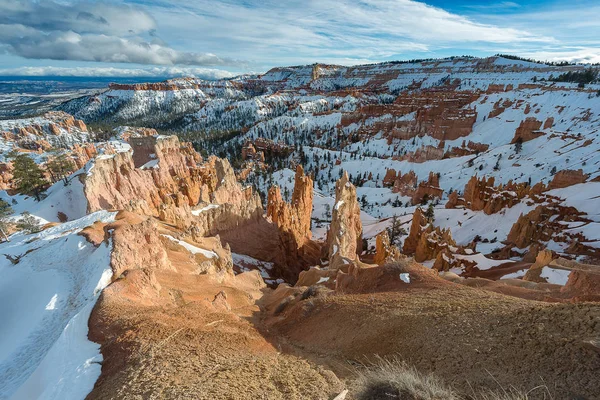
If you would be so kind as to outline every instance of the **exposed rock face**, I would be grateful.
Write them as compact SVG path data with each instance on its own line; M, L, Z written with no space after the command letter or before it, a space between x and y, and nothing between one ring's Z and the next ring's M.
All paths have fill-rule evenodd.
M589 240L579 231L572 232L564 230L565 225L574 223L585 224L591 221L585 218L585 214L572 207L567 207L562 205L559 199L548 197L547 201L551 203L547 205L540 205L530 212L524 215L521 215L512 227L507 237L508 246L517 246L521 249L534 244L540 245L551 240L562 243L568 243L567 253L596 257L600 256L600 252L595 248L585 245Z
M115 225L114 235L113 240L113 251L111 257L111 267L113 271L113 275L116 279L127 270L141 269L150 270L175 270L175 268L170 262L161 241L156 222L148 218L137 224L124 223Z
M444 156L444 151L443 142L439 143L443 146L439 147L432 146L430 145L424 146L418 149L413 153L409 153L405 155L400 158L401 160L416 163L423 163L427 161L434 160L441 160Z
M439 186L439 178L437 174L430 172L427 182L420 182L411 200L413 205L419 204L426 199L441 198L443 194L443 190Z
M494 186L495 182L494 176L489 178L473 176L465 186L463 198L460 198L456 192L450 194L446 208L455 208L460 205L475 211L483 211L489 215L496 213L506 207L511 207L520 202L524 197L534 195L538 190L534 190L526 183L514 183L510 181L505 185ZM532 200L539 201L534 196Z
M428 222L421 209L417 208L414 213L409 235L405 240L402 252L408 255L413 255L416 261L421 262L436 258L440 252L450 247L456 248L456 244L452 238L449 229L442 230L439 227L433 228L432 224Z
M542 250L537 254L535 261L526 273L522 279L526 281L539 282L545 282L545 279L541 278L540 274L544 266L549 265L556 257L552 251L548 250Z
M568 187L569 186L586 182L588 175L584 173L582 169L577 170L562 170L556 173L553 178L548 187L549 190Z
M411 196L413 195L417 185L417 177L414 171L410 171L403 176L399 171L398 175L394 181L392 190L394 193L398 193L404 196Z
M349 179L347 172L343 175L336 183L336 202L332 214L332 222L327 236L329 260L331 269L339 269L345 264L344 259L355 260L362 249L362 223L360 219L360 209L357 198L356 189Z
M542 122L533 117L529 117L523 120L519 126L516 130L515 134L511 143L515 143L519 140L526 142L534 139L545 134L539 130L542 126Z
M312 234L310 229L313 197L313 183L312 179L304 174L304 170L301 166L297 166L294 189L290 205L282 199L280 188L276 185L270 189L268 195L267 216L278 226L283 235L289 238L293 247L300 248L306 241L311 239Z
M78 143L89 142L91 138L86 125L83 121L75 119L72 115L58 111L51 111L38 118L31 118L15 120L0 121L0 136L15 143L15 147L30 150L46 150L52 147L69 148Z
M595 269L587 269L573 268L570 274L567 283L561 290L561 292L571 297L575 301L600 301L600 294L598 290L600 286L600 273ZM560 261L563 259L559 259L556 261Z
M204 182L198 163L200 159L198 154L188 145L180 145L179 140L174 136L169 137L148 137L132 144L134 154L139 149L141 154L136 157L138 164L148 159L147 163L142 164L140 168L136 168L132 152L124 152L98 157L86 180L85 187L85 193L88 200L88 207L90 212L102 209L126 209L135 201L145 202L144 208L156 216L165 199L179 193L184 195L189 206L197 204L200 198L200 189ZM153 152L149 153L147 148L152 144Z
M395 180L396 182L397 175L396 171L393 169L387 169L385 175L383 179L383 183L384 187L390 187L394 186Z
M280 251L284 261L293 277L290 281L295 281L298 273L299 261L314 262L318 259L317 247L311 241L311 219L313 196L313 182L311 178L305 175L302 166L297 166L295 178L295 183L291 203L287 203L282 197L279 186L271 187L268 194L267 216L277 226L279 233Z
M444 153L443 158L463 157L464 156L476 154L487 151L489 149L489 145L470 141L467 143L463 140L461 147L453 147Z
M385 230L376 236L376 253L374 259L375 264L379 264L379 265L404 258L397 247L390 243L390 239L387 230Z
M188 231L195 238L214 235L219 232L235 228L253 219L259 218L262 213L260 198L251 188L244 189L237 181L234 173L228 161L213 157L201 164L200 157L189 144L180 144L177 137L148 137L132 138L133 155L139 150L135 161L131 152L124 152L96 157L95 164L85 180L85 192L90 212L102 209L125 209L145 215L154 216ZM204 204L198 212L191 210L200 203ZM135 163L142 165L137 169Z
M388 169L383 180L384 187L393 187L391 192L400 194L403 196L412 196L411 200L413 205L421 203L426 198L441 198L443 191L439 186L439 178L437 174L430 172L428 180L419 182L417 186L418 179L413 170L403 175L399 171L398 173L393 169Z

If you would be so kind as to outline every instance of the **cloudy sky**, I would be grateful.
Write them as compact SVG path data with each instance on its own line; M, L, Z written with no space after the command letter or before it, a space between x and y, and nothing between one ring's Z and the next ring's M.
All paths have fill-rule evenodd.
M0 75L149 76L194 75L209 78L224 77L246 72L263 72L274 66L306 64L318 62L348 65L402 59L441 57L466 54L478 56L508 53L544 60L600 62L600 2L596 0L427 0L423 1L401 0L137 0L120 1L0 0Z

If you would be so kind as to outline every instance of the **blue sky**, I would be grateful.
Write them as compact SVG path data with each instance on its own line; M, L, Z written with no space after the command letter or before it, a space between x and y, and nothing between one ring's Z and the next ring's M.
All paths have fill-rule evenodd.
M306 64L318 62L348 65L402 59L443 57L454 55L488 56L497 53L508 53L544 60L564 60L582 62L600 62L600 2L596 0L531 0L527 1L461 0L452 1L432 0L235 0L131 0L127 1L1 0L0 5L0 75L14 74L47 75L161 76L192 75L210 78L224 77L247 72L263 72L274 66Z

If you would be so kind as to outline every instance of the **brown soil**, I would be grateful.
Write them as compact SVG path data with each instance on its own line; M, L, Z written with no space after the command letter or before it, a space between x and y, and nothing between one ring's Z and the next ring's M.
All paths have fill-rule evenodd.
M101 350L104 358L101 376L87 399L327 399L343 391L343 385L331 371L295 356L281 353L259 333L254 324L259 309L255 303L266 289L257 272L248 272L234 277L228 274L194 275L189 273L197 267L182 247L166 245L169 259L178 271L159 271L129 270L119 279L105 289L90 318L90 339L102 344Z
M425 372L433 372L466 394L475 389L515 386L525 390L545 384L555 399L600 399L600 354L597 342L600 337L600 303L548 303L527 299L541 299L557 289L527 282L521 287L473 277L458 285L440 278L432 271L408 261L402 267L412 276L410 285L400 281L397 269L386 266L383 273L373 275L368 285L348 285L347 290L369 292L340 294L322 287L318 290L281 287L274 291L265 287L256 270L235 276L226 271L198 274L198 260L182 247L163 237L155 245L162 245L172 269L145 266L125 270L102 294L90 318L90 339L101 344L103 357L102 374L87 399L331 399L352 383L355 362L367 362L378 356L397 356ZM133 214L120 213L117 221L111 225L115 246L126 237L117 231L142 221ZM92 242L100 243L109 227L97 224L82 233ZM160 225L159 233L177 233L167 226ZM510 296L493 292L506 291Z
M417 282L392 291L363 294L338 294L322 298L313 298L299 303L281 316L269 318L270 334L290 352L304 355L328 365L341 377L352 377L349 367L352 362L364 362L377 356L397 355L422 371L433 372L466 393L472 393L471 387L498 389L512 385L527 390L545 384L555 399L600 399L600 356L595 347L589 345L588 340L600 337L600 305L596 303L554 304L521 299L455 284L421 284ZM543 394L539 391L529 396L534 399Z

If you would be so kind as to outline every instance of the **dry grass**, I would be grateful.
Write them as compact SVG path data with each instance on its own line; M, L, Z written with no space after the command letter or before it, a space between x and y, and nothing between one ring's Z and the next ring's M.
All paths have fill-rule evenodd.
M545 386L536 387L525 394L513 387L507 388L501 388L497 391L482 391L476 392L474 389L472 394L464 395L457 392L434 375L421 373L398 358L394 357L389 359L378 358L376 362L368 366L364 366L358 370L357 378L354 383L354 397L358 400L391 400L395 399L404 400L530 400L530 394L534 392L544 397L535 396L548 400L554 400Z
M435 376L419 373L414 367L410 367L395 357L387 360L381 359L371 366L360 369L356 382L355 397L359 400L389 400L393 399L412 400L461 400L460 396Z

